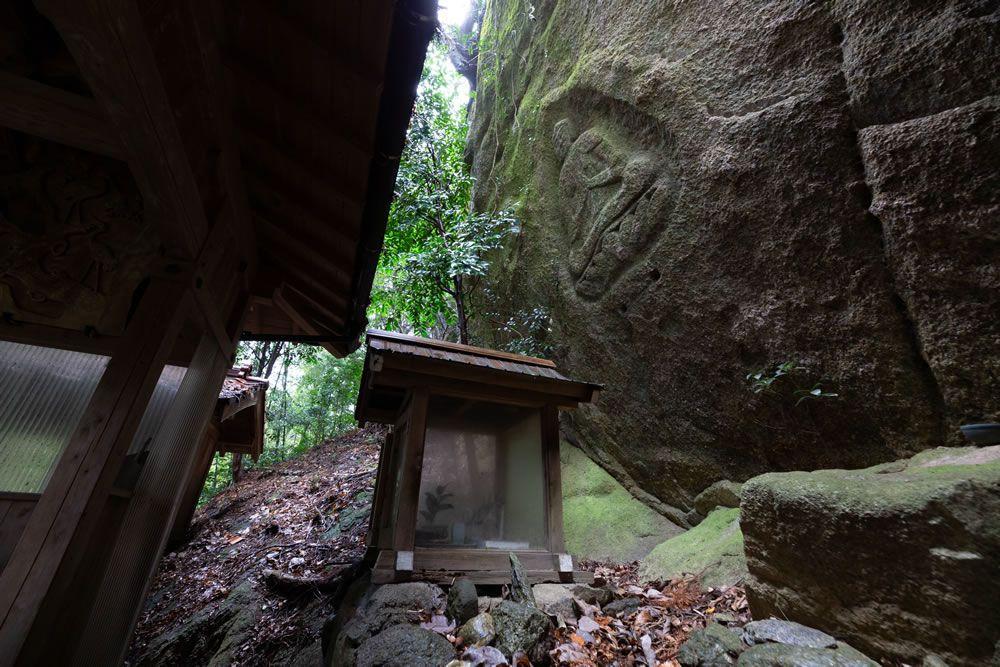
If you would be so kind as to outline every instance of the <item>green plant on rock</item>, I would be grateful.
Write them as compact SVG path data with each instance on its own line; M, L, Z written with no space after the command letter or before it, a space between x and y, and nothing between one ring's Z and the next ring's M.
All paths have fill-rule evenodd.
M795 403L796 406L807 400L814 400L826 398L837 398L840 394L824 390L822 386L822 380L802 384L802 377L808 371L806 367L792 361L787 361L770 365L747 374L745 378L753 394L760 395L777 395L786 393L790 391L791 396L797 399Z

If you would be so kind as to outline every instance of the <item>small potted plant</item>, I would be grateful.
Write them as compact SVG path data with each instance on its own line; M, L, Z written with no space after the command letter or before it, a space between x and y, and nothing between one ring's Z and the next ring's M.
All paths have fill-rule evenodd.
M419 513L426 523L416 531L417 541L425 543L448 543L450 535L449 526L436 524L435 522L439 513L454 507L449 501L454 495L446 490L446 485L437 485L433 492L424 492L425 508Z

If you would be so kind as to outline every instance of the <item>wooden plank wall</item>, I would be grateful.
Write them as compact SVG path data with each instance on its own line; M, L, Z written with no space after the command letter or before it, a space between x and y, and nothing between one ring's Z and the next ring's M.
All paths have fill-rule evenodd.
M0 492L0 571L2 571L23 531L40 496L38 494L4 493Z

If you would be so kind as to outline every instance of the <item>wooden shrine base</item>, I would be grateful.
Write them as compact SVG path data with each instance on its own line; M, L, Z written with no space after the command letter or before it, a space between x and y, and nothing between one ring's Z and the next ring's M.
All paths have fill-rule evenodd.
M510 584L511 572L508 551L479 549L438 549L416 548L413 553L412 571L396 570L396 551L382 550L378 552L372 574L372 583L379 584L416 580L449 585L455 578L464 576L479 584ZM586 571L559 572L558 555L547 551L514 551L524 567L530 583L593 583L593 573Z

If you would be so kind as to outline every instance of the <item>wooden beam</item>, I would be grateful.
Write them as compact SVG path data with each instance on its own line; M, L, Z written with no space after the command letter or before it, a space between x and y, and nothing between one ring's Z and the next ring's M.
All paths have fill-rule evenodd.
M341 292L345 292L350 288L351 278L350 272L343 267L344 261L323 253L324 248L311 245L275 225L262 217L257 216L256 223L262 237L269 246L286 255L294 262L335 287Z
M257 210L257 215L273 223L287 233L292 234L322 247L335 249L337 259L346 262L352 262L354 258L354 249L359 239L357 221L349 221L328 216L320 217L300 204L299 198L287 195L275 188L273 183L267 181L251 170L246 170L246 177L251 205Z
M579 402L573 398L556 396L542 391L533 391L524 387L516 388L471 382L455 378L447 378L407 371L386 368L372 375L375 388L368 391L377 391L383 387L410 388L421 386L429 388L433 394L530 407L540 407L550 402L565 408L575 408ZM377 421L374 415L369 415L367 406L363 405L357 417L366 421Z
M111 356L120 339L119 337L103 336L97 334L89 335L84 332L41 324L22 322L9 319L0 319L0 339L13 342L102 355Z
M227 70L223 67L218 38L224 28L221 17L211 11L218 4L197 0L188 0L184 8L199 50L199 60L202 70L203 94L214 111L211 118L220 149L218 177L227 196L223 205L228 214L215 224L228 223L232 228L241 251L242 259L247 265L243 273L243 289L247 289L256 271L258 259L255 229L252 221L240 157L240 151L235 129L235 119L229 92L231 88Z
M297 198L307 200L320 209L319 216L330 216L335 220L360 220L363 204L364 192L351 190L332 179L327 166L315 164L294 156L284 147L278 147L254 128L241 123L239 129L243 160L255 171L269 182L282 184L284 190L296 194Z
M332 290L327 282L320 279L305 268L280 253L266 248L262 256L262 272L266 271L269 265L275 269L280 279L276 286L285 282L295 285L300 292L307 294L314 300L324 304L327 308L346 311L347 307L347 301L342 292Z
M169 544L178 544L185 536L196 508L200 494L211 465L219 435L218 428L212 419L205 428L199 443L198 452L191 469L186 487L181 497L174 523L170 531Z
M316 335L322 335L330 333L338 335L340 331L339 326L343 326L343 318L308 297L292 286L287 284L274 291L273 297L275 305L286 313L293 309L298 317L305 317L311 321L319 323L319 327L313 326L317 331ZM335 326L327 326L330 322Z
M51 607L65 601L48 599L58 572L64 574L75 569L97 525L119 469L186 314L190 312L192 297L186 288L161 280L154 280L145 291L121 344L115 351L75 432L64 450L7 566L0 575L0 664L17 664L19 654L36 618L44 605Z
M134 177L143 197L144 213L156 224L169 255L187 259L196 257L207 234L208 226L199 192L169 98L135 0L81 0L74 2L55 0L35 0L39 9L52 23L63 38L99 104L103 106L118 133Z
M492 368L468 365L455 361L442 360L388 351L380 351L384 369L395 369L445 378L536 392L551 395L554 402L564 398L571 398L579 402L589 402L595 389L590 385L573 381L505 371Z
M94 100L28 79L0 71L0 125L37 137L123 160L126 154L116 131L111 125L105 112Z
M282 118L306 127L323 141L333 143L342 152L351 154L355 160L367 161L372 155L372 145L359 140L359 132L349 127L349 120L335 108L330 113L324 113L315 108L312 102L295 96L282 85L262 75L260 67L250 67L246 63L253 62L254 56L246 54L228 54L225 58L225 65L242 87L250 88L265 96ZM272 120L265 109L250 108L244 104L240 110L245 122L268 123ZM346 88L349 84L339 83Z

